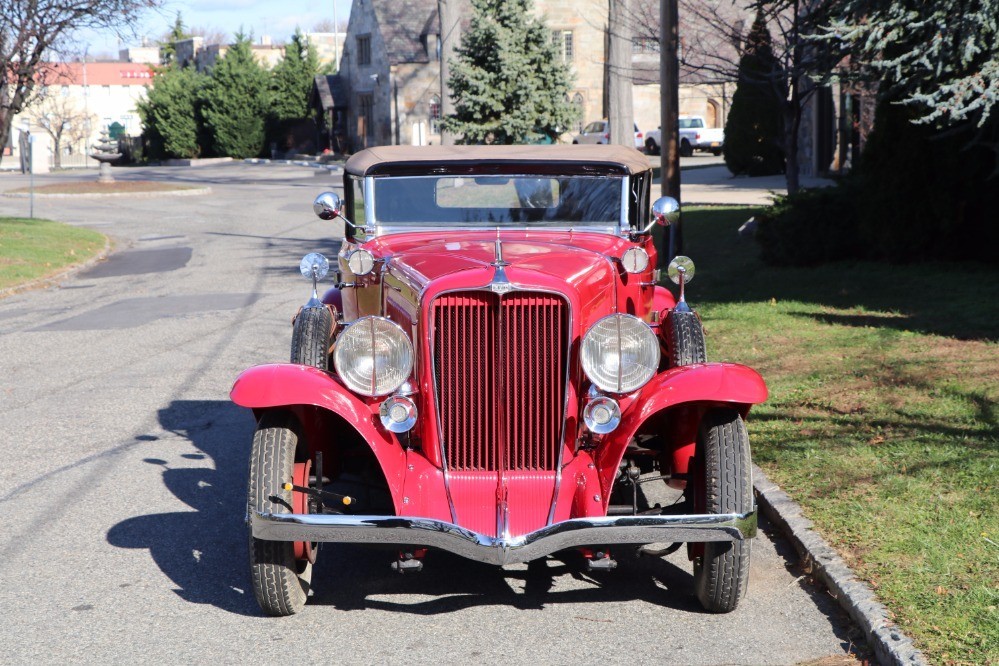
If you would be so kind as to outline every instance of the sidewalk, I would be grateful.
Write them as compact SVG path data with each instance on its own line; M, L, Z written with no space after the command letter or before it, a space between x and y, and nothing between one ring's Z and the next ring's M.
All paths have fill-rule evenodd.
M787 194L786 181L783 175L759 177L733 177L724 165L692 169L681 169L681 202L685 205L770 205L774 194ZM800 183L802 188L823 187L833 185L834 181L827 179L801 176ZM659 190L654 185L653 190L654 199ZM656 179L653 184L658 185L660 181Z

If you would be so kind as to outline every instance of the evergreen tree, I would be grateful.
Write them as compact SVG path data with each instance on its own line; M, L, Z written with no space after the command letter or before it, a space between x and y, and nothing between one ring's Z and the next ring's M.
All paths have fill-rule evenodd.
M319 60L316 50L303 34L300 29L296 29L291 41L286 45L284 59L273 69L270 87L271 93L271 116L279 121L304 119L309 116L309 98L315 77L319 71Z
M255 61L250 46L250 38L240 32L235 42L210 72L210 79L204 90L204 102L202 112L206 130L212 138L212 148L217 155L239 158L255 157L260 154L264 145L264 122L269 106L269 73Z
M781 174L785 167L781 144L784 138L783 103L787 98L786 81L783 71L773 52L770 33L762 9L759 9L749 34L744 52L739 63L738 80L725 128L724 154L726 165L733 174L755 176Z
M162 40L160 50L160 61L163 66L168 66L176 64L176 42L190 38L191 35L186 31L181 14L179 10L175 18L175 22L169 33Z
M203 151L199 138L201 134L201 121L198 111L201 93L206 83L207 77L190 68L167 67L157 71L145 99L137 103L137 107L143 126L149 156L155 159L163 157L190 158L198 157Z
M846 44L865 79L884 84L882 90L890 99L914 107L916 121L944 127L968 121L984 126L999 104L999 0L936 0L932 2L914 2L910 0L849 0L837 4L837 15L830 20L824 38Z
M567 98L572 84L570 71L562 61L551 38L551 32L541 20L533 19L532 0L472 0L473 14L469 31L463 35L461 45L456 50L457 58L449 62L451 73L448 84L452 92L455 112L442 119L442 129L459 137L459 143L474 144L488 143L505 144L546 141L553 142L577 120L578 111Z

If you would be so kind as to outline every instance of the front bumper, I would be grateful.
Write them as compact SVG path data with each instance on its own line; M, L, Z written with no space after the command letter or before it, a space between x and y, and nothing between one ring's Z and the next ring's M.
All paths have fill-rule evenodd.
M757 513L755 509L744 514L679 515L675 516L612 516L569 519L521 536L496 538L476 533L451 523L422 517L370 516L250 513L249 520L253 536L260 540L359 543L438 548L477 561L498 565L527 562L560 550L581 546L601 546L650 543L740 541L754 537L757 530Z

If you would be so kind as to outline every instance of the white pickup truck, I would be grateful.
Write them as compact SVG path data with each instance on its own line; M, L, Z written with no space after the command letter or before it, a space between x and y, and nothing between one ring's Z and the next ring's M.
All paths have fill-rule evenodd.
M717 156L722 153L724 142L724 130L720 128L706 128L704 118L699 116L679 116L679 151L681 156L688 157L696 150L708 151ZM648 154L659 154L662 148L661 127L646 133L645 147Z

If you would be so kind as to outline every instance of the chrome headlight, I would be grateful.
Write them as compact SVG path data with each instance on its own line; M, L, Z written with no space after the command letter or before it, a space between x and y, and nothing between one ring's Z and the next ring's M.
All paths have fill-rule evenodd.
M361 248L354 251L347 255L347 260L348 266L353 274L359 276L365 276L373 270L375 261L374 256L368 250Z
M411 342L401 327L386 318L374 316L359 318L347 327L337 339L334 354L334 364L338 375L353 392L369 396L380 396L393 392L410 377L413 365L413 350Z
M658 369L660 352L658 340L648 325L633 315L612 314L597 321L583 337L581 349L583 370L590 381L602 391L614 393L629 393L639 388L649 381Z
M628 249L622 256L621 260L626 272L634 274L644 272L649 264L650 258L647 252L643 248L635 246Z

